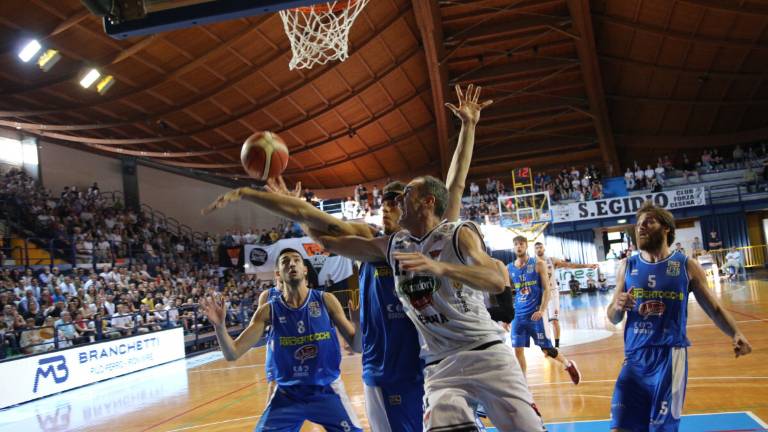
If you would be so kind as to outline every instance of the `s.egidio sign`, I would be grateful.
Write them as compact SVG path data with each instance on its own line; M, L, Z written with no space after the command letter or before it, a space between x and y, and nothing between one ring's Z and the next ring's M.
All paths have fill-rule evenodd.
M179 359L185 357L183 328L174 329L52 352L0 363L0 381L7 384L6 390L0 393L0 408L3 408L60 392Z
M646 200L652 201L657 206L671 210L679 208L706 205L705 189L700 187L692 187L660 192L599 200L556 205L552 205L553 219L555 223L633 215L637 212Z

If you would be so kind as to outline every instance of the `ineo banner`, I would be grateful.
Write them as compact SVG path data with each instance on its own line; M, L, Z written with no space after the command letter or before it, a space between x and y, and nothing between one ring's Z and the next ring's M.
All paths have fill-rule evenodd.
M588 219L594 219L634 215L646 200L654 202L657 206L672 210L681 208L706 205L705 188L685 188L676 190L638 195L605 199L601 200L572 203L552 206L553 222L570 222Z
M137 336L67 349L50 353L37 355L0 364L0 382L13 383L13 391L0 392L0 409L106 379L115 377L185 357L183 329L178 328Z

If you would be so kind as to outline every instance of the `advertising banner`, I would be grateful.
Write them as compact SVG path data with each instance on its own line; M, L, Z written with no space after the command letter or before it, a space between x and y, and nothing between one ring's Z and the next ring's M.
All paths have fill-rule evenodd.
M624 216L634 215L646 200L650 200L658 206L671 210L687 207L701 206L706 204L705 188L695 187L662 192L605 199L599 200L556 205L552 205L554 223Z
M182 327L168 330L94 344L81 346L0 363L0 381L9 385L6 391L0 392L0 409L42 397L179 359L185 356L183 332Z
M334 283L344 280L353 274L352 261L348 258L329 254L318 244L308 237L282 239L271 245L246 245L244 254L245 260L244 268L246 273L273 273L276 263L277 256L281 250L288 248L296 250L311 263L318 275L318 281L322 284L329 276Z

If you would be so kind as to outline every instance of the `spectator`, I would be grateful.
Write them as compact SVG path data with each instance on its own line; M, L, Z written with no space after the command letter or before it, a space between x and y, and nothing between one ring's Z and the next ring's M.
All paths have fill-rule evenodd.
M699 255L703 249L701 241L698 236L693 238L695 239L692 241L692 245L691 245L694 258L695 257Z
M636 186L637 189L643 189L646 187L645 180L645 171L639 166L637 166L637 167L634 174L635 174L635 178Z
M39 354L47 351L49 348L42 345L44 341L40 334L40 330L32 317L26 320L26 328L21 333L19 343L22 353L27 354Z
M753 170L751 166L747 166L743 176L743 180L746 187L747 193L752 193L757 191L758 185L758 178L757 173Z
M741 258L741 254L735 247L731 247L728 253L725 258L726 260L726 264L725 268L727 272L729 279L734 279L738 277L738 275L742 268Z
M382 203L382 197L381 192L378 186L379 185L374 185L373 190L372 188L373 208L374 210L378 210L381 207Z
M686 181L687 182L690 175L694 175L696 179L696 182L700 182L700 178L699 173L694 163L689 160L687 154L683 153L683 174Z
M651 167L650 163L646 168L644 172L644 177L648 183L651 179L655 179L655 170Z
M579 281L574 277L576 276L572 274L570 279L568 283L569 288L571 292L572 296L576 296L580 294L580 285Z
M651 178L648 183L648 187L652 193L657 193L662 191L662 188L655 178Z
M315 199L315 195L309 188L305 188L307 189L304 189L303 196L305 200L306 201L312 203Z
M658 183L663 186L666 178L666 171L662 162L661 158L659 158L659 160L655 169L654 168L655 179L656 177Z
M479 196L480 189L478 185L474 182L471 182L470 185L470 197L474 198Z
M708 244L708 250L713 250L717 249L722 248L723 245L718 233L714 228L710 231L709 235Z
M626 189L629 190L634 190L635 186L635 179L634 172L628 167L624 175Z
M118 313L113 316L111 320L111 327L120 332L124 336L130 336L133 332L134 325L132 317L129 313L126 304L118 304L117 307Z
M680 242L676 242L675 244L675 248L674 252L679 253L683 254L681 255L686 255L685 249L683 248L681 243Z

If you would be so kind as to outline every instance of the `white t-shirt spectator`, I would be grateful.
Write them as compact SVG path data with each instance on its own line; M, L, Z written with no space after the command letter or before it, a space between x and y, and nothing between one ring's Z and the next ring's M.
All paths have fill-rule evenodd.
M116 223L116 221L113 217L109 217L104 219L104 222L108 229L111 230L113 229Z
M624 177L625 179L625 183L628 189L634 186L634 173L630 170L628 169L625 173Z
M111 320L111 325L116 328L128 328L132 327L133 323L132 318L129 314L119 314L113 316Z
M655 172L652 168L648 167L644 172L644 174L647 179L651 179L655 177Z
M655 174L658 179L662 179L664 177L665 173L665 167L664 169L663 165L659 164L654 170Z
M77 295L77 291L73 283L70 282L69 284L62 282L59 286L63 294L68 294L71 296L75 296Z
M581 181L577 178L573 178L571 182L573 188L576 189L580 187L581 185Z
M579 169L573 168L575 169L571 170L570 175L574 178L578 179L580 176L580 172L577 170Z
M643 180L645 173L643 172L645 171L640 168L639 167L635 173L635 177L637 181Z
M479 194L479 186L473 182L470 185L470 192L472 195L476 195Z
M581 186L585 188L588 188L590 185L590 179L586 177L585 177L581 179Z

